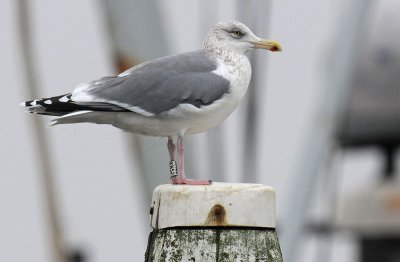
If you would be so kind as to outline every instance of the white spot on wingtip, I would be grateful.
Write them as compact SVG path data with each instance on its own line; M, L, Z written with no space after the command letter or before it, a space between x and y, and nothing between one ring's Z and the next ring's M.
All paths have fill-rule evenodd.
M64 96L60 98L59 101L62 102L68 102L69 100L67 96Z
M52 104L52 101L51 100L47 100L43 102L46 104L50 104L48 105Z
M30 104L32 106L38 105L37 104L37 100L33 100Z

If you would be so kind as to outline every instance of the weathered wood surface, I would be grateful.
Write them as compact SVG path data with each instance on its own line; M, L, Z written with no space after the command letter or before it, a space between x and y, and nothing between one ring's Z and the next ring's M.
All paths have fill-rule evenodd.
M278 241L277 235L274 229L237 228L229 227L225 228L219 227L206 229L198 228L178 228L154 230L149 237L148 249L145 258L145 262L176 262L185 261L208 262L233 262L237 261L250 262L278 262L282 261L282 257Z

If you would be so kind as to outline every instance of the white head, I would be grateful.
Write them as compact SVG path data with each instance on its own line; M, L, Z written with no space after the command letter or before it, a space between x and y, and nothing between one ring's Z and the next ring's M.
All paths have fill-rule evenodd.
M265 49L271 51L281 51L282 49L280 45L275 41L270 40L262 39L258 37L245 25L239 22L235 21L224 21L217 24L210 30L205 39L203 43L204 49L212 51L223 50L229 51L237 53L244 54L250 50L256 48L260 48Z

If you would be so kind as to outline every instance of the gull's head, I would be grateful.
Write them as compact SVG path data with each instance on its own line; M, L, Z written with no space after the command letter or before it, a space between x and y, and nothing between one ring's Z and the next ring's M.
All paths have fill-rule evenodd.
M225 21L217 24L210 30L205 39L203 45L206 50L221 52L223 50L228 51L232 51L238 53L245 54L250 50L256 48L265 49L271 51L281 51L282 49L279 43L272 40L262 39L258 37L245 25L239 22L235 21Z

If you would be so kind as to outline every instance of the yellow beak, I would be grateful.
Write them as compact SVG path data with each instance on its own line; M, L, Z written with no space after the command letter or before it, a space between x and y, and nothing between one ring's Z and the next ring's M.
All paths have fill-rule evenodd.
M281 46L278 42L271 40L262 39L258 41L251 42L254 46L255 48L259 48L268 50L273 52L278 51L282 51L282 47Z

